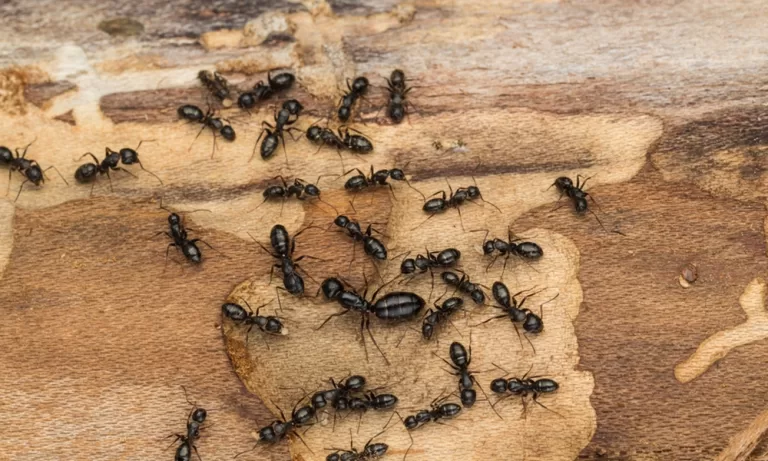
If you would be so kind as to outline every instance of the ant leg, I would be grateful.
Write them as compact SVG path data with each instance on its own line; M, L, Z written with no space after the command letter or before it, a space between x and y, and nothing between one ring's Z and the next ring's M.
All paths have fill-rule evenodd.
M188 153L191 149L191 148L194 144L194 143L198 138L202 132L206 127L206 126L204 123L198 133L193 140L193 143L191 143L188 149Z
M495 263L498 257L498 255L494 256L491 262L486 268L486 272L488 272L490 269ZM503 270L500 278L501 279L503 279Z
M68 187L69 184L62 174L60 172L54 165L50 166L44 170L43 169L43 174L49 170L52 169L54 169L60 177L65 183Z
M534 394L533 401L533 402L537 404L543 408L557 415L562 418L564 418L562 415L550 409L541 403L537 400L539 394Z
M262 130L254 145L253 152L252 150L252 155L249 159L249 162L252 161L252 160L255 155L256 150L259 142L264 134L267 130L263 129Z
M314 331L318 331L319 330L329 321L334 317L336 317L344 315L350 312L349 310L344 310L344 311L333 314L328 317L319 327L314 329Z
M428 218L412 229L411 230L413 231L420 227L420 226L424 224L437 214L438 213L432 213Z
M595 218L600 225L602 229L606 232L608 232L597 215L594 211L590 210L588 210Z
M122 171L130 175L135 178L137 178L137 176L128 170L124 168L120 167L116 167L115 170L118 171L116 170Z
M471 326L474 328L489 322L493 320L499 319L507 317L507 315L505 314L500 314L502 315L498 315L485 320L485 321L479 323Z
M169 251L171 247L175 247L177 246L176 243L170 243L167 247L166 251L165 260L165 265L167 265L167 263Z
M384 359L387 365L391 365L391 364L386 356L382 350L379 346L370 328L370 322L368 318L366 317L365 327L373 343L380 353Z
M246 232L252 239L253 241L259 245L262 250L263 250L269 255L277 259L280 259L280 256L274 254L269 250L262 244L257 240L253 236L250 232Z
M460 206L456 206L456 209L459 215L460 219L460 223L463 231L466 232L465 227L464 229L463 221L461 213Z
M509 254L505 255L505 257L502 272L500 278L501 279L503 280L503 278L505 271L506 266L509 259Z
M7 186L6 192L5 196L7 196L10 190L10 186L11 178L13 170L9 169L8 172L9 172Z
M17 195L14 200L14 204L17 201L24 186L30 180L26 179L22 182L22 183L17 194Z
M163 184L163 183L161 179L155 174L149 170L145 169L140 161L137 161L137 162L142 170L148 173L157 179L162 186Z

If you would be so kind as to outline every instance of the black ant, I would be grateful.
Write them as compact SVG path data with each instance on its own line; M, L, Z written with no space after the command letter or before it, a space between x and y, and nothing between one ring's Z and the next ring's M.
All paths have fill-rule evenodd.
M326 461L365 461L374 460L385 456L389 448L386 443L371 443L374 439L385 432L386 430L379 433L370 438L366 443L362 451L359 451L354 448L352 440L351 429L350 430L350 450L343 449L331 448L335 452L330 454L326 457Z
M400 271L402 275L411 275L417 273L423 273L429 271L431 278L431 292L434 288L434 277L433 268L446 268L455 266L461 257L461 252L454 248L449 248L438 252L436 251L431 252L426 248L426 256L419 254L414 258L407 258L402 261ZM409 281L414 277L412 276Z
M514 238L510 229L508 229L508 241L502 239L496 238L489 240L487 238L489 231L486 229L482 247L484 255L494 255L493 259L486 269L487 272L494 264L499 256L504 256L504 263L501 275L503 277L509 256L514 255L525 260L539 260L543 255L543 250L539 245L533 242L526 241L520 242L520 239Z
M345 122L349 120L351 113L351 108L360 96L361 97L366 92L369 86L369 82L367 78L362 76L354 79L351 85L348 79L347 81L347 87L349 91L343 95L340 101L340 106L338 110L338 117L340 121Z
M277 92L285 91L291 88L295 81L295 75L288 73L280 73L273 77L268 72L268 84L264 84L261 80L254 86L252 91L245 92L240 95L238 99L238 106L246 110L255 107L257 102L265 100L269 98Z
M291 419L287 419L282 410L278 407L279 412L282 419L276 420L268 425L263 427L258 431L259 439L252 449L237 454L235 458L243 454L254 450L262 443L273 445L283 440L287 435L292 434L299 438L306 447L312 452L312 451L301 436L296 429L305 426L311 425L310 421L316 417L316 413L314 409L311 405L305 405L299 408L298 406L303 400L303 398L297 402L291 413Z
M538 401L538 397L542 394L548 394L556 392L559 388L559 384L552 379L547 378L539 379L534 379L528 376L532 368L521 378L508 378L502 377L492 380L490 384L490 390L497 394L504 394L509 393L509 395L501 398L491 406L493 407L506 398L514 396L520 396L523 404L525 413L527 404L525 397L530 394L534 395L532 401L545 409L561 416ZM511 373L496 364L493 365L503 371L508 375ZM500 418L502 417L497 413Z
M499 305L494 307L501 309L503 313L481 322L479 325L486 323L492 320L508 317L515 327L516 333L520 336L517 326L519 322L522 326L526 333L537 334L542 332L544 328L543 320L542 318L523 306L527 299L543 290L540 290L529 294L523 297L518 301L517 296L527 291L527 289L511 295L507 287L504 283L496 281L492 287L492 294L494 298ZM559 292L555 297L546 302L541 305L542 309L544 304L551 302L559 296ZM536 350L526 334L526 338L534 351Z
M212 72L205 70L201 70L198 74L198 78L204 87L215 97L220 100L224 100L230 98L230 91L228 81L217 72Z
M267 187L263 192L264 200L255 208L259 208L266 201L271 200L282 199L280 215L282 215L282 209L286 200L293 196L302 201L311 198L315 198L329 206L337 212L339 211L331 204L322 200L320 197L321 192L317 184L322 177L327 176L337 176L335 175L320 175L314 185L299 178L294 179L293 184L289 184L283 177L279 175L271 179L278 179L283 183L280 185L272 185Z
M365 154L373 151L373 143L361 134L357 135L356 134L350 135L349 132L350 128L343 126L339 127L336 132L327 127L320 127L316 123L309 126L306 132L306 137L315 144L319 145L318 149L316 153L326 145L336 148L339 157L344 170L344 163L341 151L345 149L349 150L356 154Z
M460 278L456 273L449 271L445 271L441 273L442 280L447 284L456 287L457 290L470 296L470 297L476 304L481 305L485 302L485 295L479 284L472 283L467 275L463 273Z
M355 192L355 196L352 200L353 203L356 197L356 193L368 188L378 186L388 186L394 197L394 191L391 184L386 181L389 179L400 181L404 181L409 187L417 192L424 198L423 193L414 188L407 179L402 169L383 169L375 171L372 164L370 168L370 173L367 177L360 169L355 168L345 172L344 176L355 170L358 174L351 177L344 183L344 188L349 191Z
M330 278L323 281L321 288L326 299L337 301L344 310L329 316L316 330L320 329L333 318L355 311L361 314L360 332L364 347L367 361L368 355L364 332L365 329L376 347L381 354L387 364L389 364L387 357L378 345L370 329L370 321L369 317L372 312L379 319L396 321L411 319L419 313L425 304L424 299L414 293L408 292L391 292L377 300L378 293L390 282L382 284L373 294L370 299L367 299L368 288L366 279L366 287L362 296L354 290L346 290L343 283L339 279Z
M215 111L209 107L208 111L204 113L200 108L194 105L187 104L180 106L177 110L179 117L188 121L200 123L202 126L195 138L195 141L206 127L212 131L213 139L213 145L211 159L214 156L216 148L216 138L218 133L225 139L233 142L236 138L236 134L232 126L226 123L220 118L214 117Z
M160 231L156 235L165 234L174 241L167 246L166 253L166 264L168 257L168 253L171 247L176 247L180 249L185 258L195 264L201 263L202 259L202 253L196 242L202 242L210 248L216 250L209 244L201 239L187 239L188 235L182 219L177 213L171 212L168 217L169 231Z
M319 391L312 395L311 400L312 406L317 410L325 407L330 404L332 408L339 410L343 410L347 408L351 393L360 391L366 386L366 379L360 375L352 375L336 383L333 378L330 378L330 382L333 388L328 390Z
M254 326L258 327L263 332L270 335L287 335L287 332L282 322L278 317L272 316L265 316L259 315L260 309L270 303L271 301L257 307L255 314L246 300L242 300L248 308L248 311L238 304L232 303L226 303L222 305L222 314L234 322L241 325L249 325L246 334L246 346L248 343L250 333Z
M204 408L199 408L186 397L186 389L182 386L184 390L187 401L193 407L188 416L186 428L186 435L178 434L174 434L168 437L175 437L177 441L182 441L176 451L175 457L175 461L189 461L191 458L191 453L193 449L200 460L201 458L194 443L200 436L199 432L207 417L207 412Z
M484 202L489 204L501 212L497 206L483 198L479 188L475 185L459 188L454 192L448 183L450 194L447 195L445 191L439 191L432 195L442 194L440 198L432 198L426 201L423 206L423 211L427 213L431 213L429 217L415 228L414 230L422 225L437 214L445 211L451 208L455 208L459 215L463 230L464 228L460 207L465 203L474 203L473 200L478 198Z
M124 148L119 151L113 151L108 146L105 150L105 157L100 163L96 156L88 151L79 158L81 159L86 156L90 156L94 161L83 164L77 169L74 175L76 181L82 184L92 183L91 192L91 196L95 185L95 181L98 176L106 174L110 183L110 190L113 190L110 171L122 171L136 178L134 174L128 170L119 166L121 160L126 165L138 163L142 169L153 176L162 184L162 180L153 173L143 167L138 157L136 150L128 148ZM140 142L137 149L141 146Z
M410 104L406 100L406 95L411 89L410 87L406 88L404 71L397 69L392 72L390 77L387 81L388 85L387 91L388 90L390 98L387 110L387 114L394 123L400 123L406 115L405 107Z
M333 224L345 230L347 234L356 242L362 242L365 253L377 260L387 260L387 247L379 240L372 236L372 224L368 225L364 233L359 223L343 215L339 215L334 219Z
M13 171L18 171L25 177L14 200L16 203L25 183L30 182L37 186L45 182L45 171L54 169L68 186L68 183L55 166L51 166L43 171L38 162L34 160L30 160L25 158L28 149L34 142L34 140L23 148L23 154L19 154L19 148L15 148L15 157L9 148L0 145L0 164L7 166L9 170L8 184L6 194L7 195L10 189L10 185L11 175Z
M422 323L422 335L425 340L430 340L433 336L435 331L441 323L450 321L450 317L456 312L463 309L463 299L456 297L452 297L445 300L442 305L438 305L439 298L434 304L435 309L430 308L426 313Z
M462 411L462 406L452 402L444 403L452 395L449 394L444 397L439 396L431 402L430 409L420 410L414 415L407 416L403 421L404 426L408 430L408 434L411 439L411 443L406 451L404 458L405 459L413 444L413 439L409 432L420 427L429 422L435 422L442 425L441 419L449 419L458 415Z
M251 160L255 154L256 147L263 135L264 137L260 147L260 154L263 160L267 160L273 156L277 149L280 142L282 142L283 148L286 153L286 163L287 161L287 152L285 146L284 132L288 131L291 136L294 140L292 132L301 130L289 126L297 121L300 112L302 108L301 104L294 100L285 102L284 107L274 113L275 126L265 121L262 122L262 131L254 146Z
M570 178L566 177L558 177L550 187L555 186L560 193L558 203L564 194L573 201L574 209L578 214L583 214L588 211L593 215L600 225L603 230L607 231L595 212L588 208L588 203L587 198L590 198L596 206L598 204L591 195L583 190L584 187L590 178L588 177L582 180L583 176L577 174L577 181L575 186ZM614 230L613 232L624 235L622 232Z
M473 388L474 384L478 384L476 379L473 374L469 369L471 362L471 336L469 353L462 344L458 342L453 342L449 348L450 363L433 352L434 355L442 360L452 368L451 373L459 377L458 386L460 399L464 407L472 407L476 401L476 392ZM487 396L482 388L478 386L485 397L488 400Z
M293 257L298 236L314 226L309 226L297 232L292 239L283 225L277 224L271 229L270 236L270 240L274 253L269 250L257 240L249 233L249 235L264 251L281 262L273 264L270 274L270 282L276 267L282 269L284 288L278 287L275 289L286 291L293 295L303 295L304 291L304 283L303 279L297 270L301 269L298 262L306 258L319 260L320 259L307 255L303 255L295 259Z

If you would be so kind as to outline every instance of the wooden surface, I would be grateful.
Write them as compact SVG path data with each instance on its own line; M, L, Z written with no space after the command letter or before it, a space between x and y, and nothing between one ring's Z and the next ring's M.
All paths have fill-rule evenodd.
M463 227L505 235L507 227L542 244L546 257L531 266L510 262L503 279L513 288L545 287L560 297L544 307L545 332L533 340L537 353L521 348L508 321L472 328L473 368L484 372L493 361L520 375L529 369L562 382L559 393L541 399L562 418L536 407L523 419L518 401L501 404L502 422L481 402L450 424L418 430L408 459L713 459L730 444L756 446L755 460L766 454L764 443L742 440L766 406L765 246L766 94L767 9L764 2L514 2L477 5L471 2L216 3L187 1L168 9L161 1L89 6L76 2L12 3L0 7L10 26L0 46L0 144L14 148L35 140L27 155L62 172L69 187L52 171L41 190L30 187L13 203L20 177L12 175L8 199L0 203L0 307L4 316L0 333L0 416L6 423L0 442L0 459L171 459L166 435L182 431L189 407L183 394L210 410L210 424L197 446L204 460L225 460L254 445L254 431L273 419L274 404L289 410L302 391L283 387L316 388L330 377L359 372L402 397L401 414L421 407L454 382L431 352L445 357L451 340L469 341L469 327L488 317L491 308L477 309L441 333L439 344L426 344L409 328L374 325L374 333L393 364L388 368L374 350L366 363L352 316L338 318L318 332L311 331L336 308L317 299L288 300L289 336L273 339L268 350L255 333L246 350L242 331L221 320L219 306L229 296L246 296L253 306L274 296L267 284L270 259L248 238L247 231L266 243L270 226L280 221L292 232L310 223L326 225L333 216L328 206L258 205L268 178L281 174L311 179L342 171L335 151L288 141L289 170L281 154L269 162L249 161L260 122L271 117L271 106L249 115L228 111L239 138L210 156L210 133L203 133L189 151L196 129L174 120L177 105L205 101L193 78L201 68L220 69L236 83L257 81L271 68L295 69L299 86L291 93L308 108L299 125L303 128L330 111L346 78L364 73L377 86L362 104L365 122L354 124L374 140L376 151L363 159L345 155L345 166L405 166L414 186L426 194L476 182L491 203L462 208ZM394 198L385 190L356 197L356 219L380 222L392 255L453 245L463 252L462 267L487 286L499 277L499 265L486 274L480 233L464 232L452 210L411 231L423 218L418 194L397 183ZM134 146L143 138L140 157L164 184L146 174L113 176L114 192L102 177L92 195L71 177L83 152ZM202 267L164 263L165 239L151 237L165 228L167 213L157 208L160 200L178 210L208 209L187 215L189 227L224 254L206 250ZM352 248L340 233L310 230L298 242L298 252L328 259L305 264L315 279L346 271ZM591 214L579 219L567 206L553 211L558 194L547 187L560 175L592 175L588 188L600 205L596 212L610 232L603 231ZM417 111L399 127L390 125L378 110L385 100L382 81L396 66L405 70L415 88L410 95ZM323 459L329 446L348 446L352 416L335 429L319 425L304 434L315 455L296 442L291 448L296 459ZM322 180L323 198L341 210L351 211L340 181ZM354 441L358 448L383 426L389 416L367 414ZM397 458L411 442L398 425L381 436ZM244 459L289 459L287 444L242 455ZM678 282L681 269L696 265L699 278L686 289ZM290 27L264 34L266 12ZM379 267L385 279L396 272L399 260ZM360 251L350 278L360 286ZM485 390L496 372L477 375ZM428 296L428 282L423 279L412 288Z

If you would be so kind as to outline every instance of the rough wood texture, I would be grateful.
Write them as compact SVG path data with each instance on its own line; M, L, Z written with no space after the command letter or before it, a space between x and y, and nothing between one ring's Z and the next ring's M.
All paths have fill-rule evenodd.
M189 407L180 386L210 411L212 424L198 445L204 460L227 460L254 443L252 431L275 417L248 390L287 410L302 391L280 389L295 380L308 389L349 372L363 372L403 397L402 407L420 408L454 382L430 353L444 355L457 330L443 329L439 346L425 345L407 328L374 326L374 333L395 367L386 367L372 348L366 363L351 315L335 320L317 334L310 330L336 309L322 301L288 301L291 334L264 346L255 333L247 350L240 330L220 321L219 306L228 296L245 295L253 306L272 297L267 273L271 260L248 238L249 231L265 243L270 226L281 221L293 232L311 222L326 224L332 215L327 205L257 206L268 178L281 174L313 179L342 170L335 152L302 141L288 143L290 171L280 156L269 162L248 162L261 120L271 118L271 107L246 115L228 112L239 135L235 144L221 142L213 160L207 132L187 151L197 129L174 121L177 104L205 101L193 79L200 68L218 68L239 85L262 79L267 69L293 67L300 81L294 94L308 107L301 128L331 111L346 77L365 73L378 86L395 66L412 76L414 112L402 126L391 126L377 111L386 95L378 88L361 105L367 125L355 124L374 139L377 151L364 159L344 156L345 166L407 166L414 186L427 193L471 183L473 173L489 204L462 209L465 229L485 228L502 237L508 227L543 244L546 258L531 266L511 262L504 279L514 288L544 287L561 297L544 307L546 332L533 340L537 353L521 348L508 321L473 329L473 369L488 370L492 361L520 374L528 370L557 378L564 387L545 401L562 419L536 406L523 421L518 401L501 404L502 422L481 402L449 426L416 431L409 459L487 458L524 459L713 459L765 409L765 322L746 322L746 313L759 317L766 265L765 157L766 15L765 2L519 2L481 5L470 2L306 2L302 4L186 1L169 8L164 2L101 2L97 8L76 2L10 3L0 8L8 23L7 39L0 43L0 144L18 148L37 138L27 154L45 166L54 165L70 180L83 152L143 144L140 153L144 165L163 179L162 187L149 175L113 175L114 193L103 177L89 199L89 186L65 185L53 171L41 190L30 187L13 203L19 179L14 172L8 200L0 203L1 329L0 417L7 423L0 450L9 459L171 459L164 436L182 430ZM462 249L466 271L489 286L500 270L484 272L480 233L463 233L455 212L449 212L410 232L423 218L415 191L395 185L396 201L384 190L355 199L359 220L383 222L392 254L451 245ZM157 208L159 199L178 210L209 209L187 216L191 227L225 255L209 251L200 269L163 263L164 240L150 237L165 227L166 214ZM626 236L603 231L590 214L579 220L567 207L552 211L557 194L546 187L560 174L593 176L588 188L600 205L598 215L608 229L620 229ZM299 252L329 259L305 265L315 278L346 271L352 248L341 234L308 231L299 242ZM297 459L322 459L326 446L348 446L351 417L334 432L318 425L305 435L315 457L298 442L291 447ZM324 199L341 210L350 210L340 182L324 179ZM389 417L367 414L354 444L361 446ZM265 30L252 21L264 13L283 13L287 30ZM382 436L397 457L410 442L398 426ZM469 342L468 326L487 318L488 307L456 321L462 340ZM287 447L250 452L245 459L287 459ZM700 276L689 288L679 286L679 271L694 262ZM724 330L737 333L709 355L707 338L722 338ZM396 261L380 268L385 279L396 271ZM429 283L422 279L413 287L427 296ZM485 389L496 372L478 375ZM431 142L440 140L447 149L438 153ZM317 357L318 347L330 348L329 356ZM351 280L361 284L357 264ZM539 294L534 307L550 298Z

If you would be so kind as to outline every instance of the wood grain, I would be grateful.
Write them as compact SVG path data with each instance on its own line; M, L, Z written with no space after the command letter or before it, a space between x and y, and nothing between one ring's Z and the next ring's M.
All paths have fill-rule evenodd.
M674 371L707 337L745 322L738 298L766 269L764 177L767 17L764 2L528 2L490 3L420 1L410 4L367 2L244 3L183 1L171 8L160 2L108 2L94 6L74 2L10 3L0 8L9 25L0 46L0 144L18 148L35 139L28 156L58 168L70 182L82 152L135 146L142 138L141 159L165 184L146 174L113 176L114 192L104 177L96 186L65 185L52 170L44 187L26 189L14 204L19 178L13 174L8 200L0 204L0 307L3 311L0 415L7 423L0 449L6 459L159 459L172 457L164 436L182 430L189 407L180 386L210 411L211 424L198 444L203 459L224 460L253 445L253 430L274 418L253 392L289 408L299 392L276 393L277 385L297 377L309 388L348 370L331 364L339 354L352 354L376 382L393 373L373 357L365 363L352 320L336 321L316 335L308 332L333 307L307 300L296 303L291 337L277 339L266 356L257 340L244 350L241 331L225 323L223 344L219 306L229 294L245 291L257 301L265 296L270 261L247 236L248 230L264 242L271 224L282 221L292 232L313 221L326 223L333 213L324 205L257 206L268 179L280 173L309 179L343 170L335 151L313 147L305 140L288 144L289 169L282 159L248 162L262 120L271 118L272 106L247 116L228 111L239 140L223 143L211 160L209 132L188 149L196 128L175 121L174 108L184 102L206 103L193 78L200 68L219 69L242 87L264 77L269 68L294 68L300 82L294 94L308 107L301 128L331 111L346 77L363 73L377 86L360 106L366 125L354 124L373 138L377 151L364 159L344 156L345 166L405 166L415 186L427 194L476 180L487 199L502 209L469 205L462 212L465 227L505 235L507 227L542 240L547 256L536 270L515 264L504 277L512 285L544 284L562 290L533 355L516 349L500 358L494 343L519 347L507 323L478 328L472 336L478 370L503 357L519 373L534 364L565 384L551 402L563 420L537 407L525 420L515 419L521 405L508 401L502 423L481 403L453 423L458 428L429 428L417 434L410 458L425 459L453 448L468 423L479 429L525 424L527 443L502 442L500 431L461 447L463 458L570 459L712 459L764 409L764 339L735 349L687 384L675 380ZM394 201L385 190L355 199L361 221L384 221L392 254L437 245L460 247L472 275L489 284L499 271L486 273L478 247L482 233L463 233L455 212L432 219L415 233L409 230L423 218L416 193L397 183ZM209 251L199 269L163 262L165 240L151 236L165 227L166 214L157 209L160 200L178 210L208 209L187 215L194 232L225 254ZM551 212L558 194L545 188L559 175L593 175L588 188L600 205L594 209L607 228L621 230L627 237L603 231L591 214L579 219L566 207ZM423 406L453 378L416 359L393 386L406 406ZM412 77L414 110L404 124L392 127L377 110L384 103L383 78L396 66ZM352 251L338 233L310 233L298 243L302 252L318 255L339 249L332 261L306 266L317 277L346 269ZM248 22L264 12L283 12L293 35L275 35L260 45L245 39ZM374 329L393 361L428 351L408 329ZM326 440L346 447L351 419L335 432L318 426L307 433L319 459ZM103 33L98 24L114 17L133 18L145 27L138 37ZM332 345L333 356L311 369L313 355L294 357L288 347L311 348L315 343ZM325 178L323 198L341 210L349 210L340 183ZM367 415L355 444L361 446L386 418ZM686 290L677 283L680 270L693 261L700 278ZM246 459L287 459L287 446L251 452ZM393 428L384 436L397 456L410 441ZM488 312L481 310L457 325L468 342L467 325ZM296 457L311 459L300 445L292 448ZM447 149L439 153L430 146L439 140ZM408 334L398 349L392 346L403 332ZM302 332L312 341L296 344ZM382 270L391 276L395 261ZM428 294L424 281L414 287ZM448 330L445 341L459 337Z

